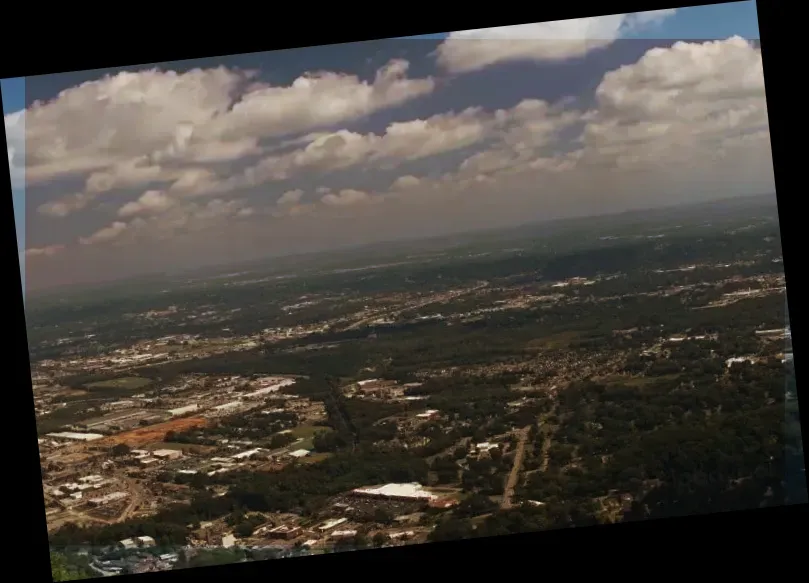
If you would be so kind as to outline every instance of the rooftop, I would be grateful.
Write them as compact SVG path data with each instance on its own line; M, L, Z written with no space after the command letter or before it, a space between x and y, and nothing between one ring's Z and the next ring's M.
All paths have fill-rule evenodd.
M435 500L437 496L425 490L421 484L417 483L405 483L401 484L391 483L379 487L361 488L353 490L354 493L364 495L386 497L409 498L416 500Z

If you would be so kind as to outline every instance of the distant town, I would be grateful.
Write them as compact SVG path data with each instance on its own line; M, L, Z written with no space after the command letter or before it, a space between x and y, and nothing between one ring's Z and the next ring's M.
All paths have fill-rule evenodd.
M562 263L532 242L502 251L436 252L417 271L404 260L365 271L364 290L352 289L347 269L315 276L325 290L300 293L306 282L246 274L202 282L206 303L158 292L147 311L130 311L120 299L125 335L102 319L74 321L59 314L71 336L49 335L32 346L32 375L48 528L55 546L81 549L75 559L98 576L180 568L188 566L444 540L519 530L511 516L540 529L670 515L667 468L653 462L685 426L726 440L709 427L761 411L756 431L767 431L766 418L795 395L783 392L785 372L792 362L791 333L785 319L785 279L771 221L749 218L738 227L703 227L701 233L600 237L587 249L570 251ZM722 445L749 475L727 474L727 493L743 487L751 505L773 498L773 482L768 479L777 442L757 453ZM40 331L58 310L44 307L30 318ZM652 257L634 272L626 262L632 253ZM260 291L269 279L276 293L269 309ZM629 463L632 448L648 448L650 458ZM686 245L691 250L686 261L668 250ZM728 254L725 241L738 241Z

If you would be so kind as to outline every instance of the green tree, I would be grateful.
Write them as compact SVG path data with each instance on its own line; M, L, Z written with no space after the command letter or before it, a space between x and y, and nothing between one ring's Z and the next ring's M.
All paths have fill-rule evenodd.
M122 443L116 445L111 448L111 455L115 457L125 456L130 453L131 449L128 445Z
M386 543L388 539L385 534L381 532L377 532L372 538L372 542L373 546L378 547L382 547Z
M78 580L85 579L89 579L90 575L81 569L71 565L66 555L55 552L50 552L50 558L53 581L57 582Z

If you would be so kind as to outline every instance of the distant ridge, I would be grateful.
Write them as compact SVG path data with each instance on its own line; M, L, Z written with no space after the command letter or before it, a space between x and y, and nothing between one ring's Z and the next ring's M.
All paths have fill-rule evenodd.
M397 250L415 252L442 244L446 249L467 244L476 239L500 236L505 239L525 237L526 232L542 227L543 233L548 234L575 227L620 225L635 218L643 221L684 220L698 211L704 214L705 221L718 215L747 211L754 208L777 210L777 199L774 193L730 197L692 203L675 203L671 205L632 209L600 214L530 221L507 227L480 229L426 237L386 240L358 245L348 245L327 250L285 254L223 265L212 265L169 272L154 272L122 279L102 282L67 284L26 292L27 299L37 299L89 290L97 292L136 287L168 285L195 278L211 278L237 272L295 270L308 261L331 258L330 264L361 254L381 257L389 256Z

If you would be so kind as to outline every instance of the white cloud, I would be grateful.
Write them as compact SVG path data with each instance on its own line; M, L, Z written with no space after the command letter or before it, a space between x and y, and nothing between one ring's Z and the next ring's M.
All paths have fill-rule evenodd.
M346 189L336 193L330 193L323 196L320 200L325 204L331 206L349 206L368 202L372 199L368 193L351 189Z
M247 183L257 185L269 180L286 180L305 170L312 169L322 171L343 169L362 164L374 163L395 166L405 161L412 161L471 146L485 139L494 126L495 119L478 108L470 108L457 114L453 113L439 114L424 120L420 119L390 124L384 134L360 134L344 130L310 136L312 141L302 148L283 155L268 157L246 172L245 177Z
M134 73L123 72L65 90L49 102L35 102L25 113L25 130L18 129L21 113L4 117L7 131L24 139L24 148L12 141L8 158L26 151L26 180L32 185L63 176L88 174L86 191L42 209L44 213L62 217L89 204L98 195L113 189L177 180L186 168L237 160L260 154L259 140L285 136L352 121L432 92L434 80L407 78L408 61L395 60L380 69L371 82L352 75L323 72L303 75L288 86L248 85L251 74L221 68L185 72L151 70Z
M390 124L384 134L360 134L344 130L310 136L313 140L302 148L283 155L268 157L246 171L242 181L232 181L232 187L257 186L268 181L288 180L305 171L334 171L361 165L378 168L394 168L400 164L466 148L494 139L504 139L515 147L527 149L541 147L551 142L561 129L577 121L581 115L577 112L566 112L543 101L530 99L521 102L511 109L488 112L481 108L469 108L458 113L451 112L426 118Z
M65 249L65 245L60 244L56 244L43 247L26 249L25 254L26 257L37 257L42 256L47 257L51 257L57 254Z
M512 61L560 61L584 56L591 51L606 47L622 36L659 22L675 13L674 9L628 14L622 14L575 19L453 32L437 49L437 58L440 66L452 73L461 73L474 71L496 64Z
M303 190L297 189L295 190L291 190L284 193L282 195L277 202L278 206L291 205L299 203L304 194Z
M118 216L124 218L144 214L151 214L160 213L170 208L175 202L162 191L151 190L144 193L135 201L130 202L121 207L118 212Z
M88 206L96 197L94 193L78 192L65 196L58 200L48 202L41 205L37 209L41 214L55 218L63 218Z
M158 166L162 177L171 177L165 188L157 188L119 209L121 220L82 240L83 244L110 242L121 245L180 240L210 240L217 235L250 242L267 236L300 239L309 231L325 241L333 235L332 218L347 217L358 239L371 230L386 235L402 225L471 223L501 220L528 220L532 213L545 217L543 209L611 209L620 204L642 206L647 197L700 196L700 190L718 185L732 193L770 183L772 171L760 50L740 38L704 43L678 43L668 48L651 49L637 62L606 73L597 87L592 111L578 111L571 100L555 104L529 98L510 108L491 112L478 108L390 125L384 133L363 135L346 131L316 132L297 142L298 150L263 160L259 166L233 176L199 164L177 167L154 164L118 164L107 170L112 173L86 182L97 190L115 180L130 185L138 181L133 176L149 177L148 168ZM352 188L312 188L315 171L356 167L378 169L448 151L465 151L471 145L477 148L454 168L439 175L417 173L412 166L381 193L372 186L378 178L354 171ZM304 192L291 180L287 192L254 208L243 201L225 199L231 191L269 181L304 177L315 200L304 203Z
M402 191L417 187L421 184L421 180L417 177L410 175L406 175L400 177L395 180L391 186L391 190L396 191Z
M112 241L117 238L127 230L128 226L125 222L117 221L112 223L112 224L97 231L88 237L79 239L82 245L90 245Z
M12 188L19 188L24 187L25 174L25 111L20 111L4 116L4 127L6 135L8 159Z
M126 213L128 217L134 217L128 222L116 221L105 227L88 237L79 239L81 244L88 245L103 243L113 243L117 245L133 245L147 242L151 243L164 241L190 234L203 232L229 224L227 220L235 218L246 218L254 215L253 210L240 200L225 200L216 198L203 203L188 201L161 206L159 201L163 201L162 193L154 193L148 197L160 212L144 212L145 206L137 209L139 217L132 213Z
M607 73L596 91L597 109L592 113L584 131L583 140L587 156L624 167L688 164L698 163L704 156L717 155L719 146L749 135L765 136L768 143L768 120L760 49L742 38L734 37L726 40L697 43L678 42L670 48L658 48L648 51L638 62Z

